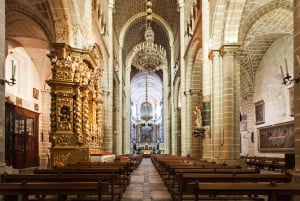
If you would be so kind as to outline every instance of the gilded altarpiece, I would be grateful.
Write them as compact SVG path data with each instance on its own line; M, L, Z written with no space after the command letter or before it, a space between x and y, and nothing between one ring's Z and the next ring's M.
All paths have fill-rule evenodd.
M90 50L82 50L73 48L62 43L53 43L54 50L48 56L50 59L52 67L52 79L47 81L51 89L51 115L50 113L51 124L50 141L52 145L50 149L51 159L51 166L62 166L90 160L90 155L100 153L104 150L104 138L102 130L102 99L99 86L100 80L102 76L103 68L101 64L101 55L97 46Z

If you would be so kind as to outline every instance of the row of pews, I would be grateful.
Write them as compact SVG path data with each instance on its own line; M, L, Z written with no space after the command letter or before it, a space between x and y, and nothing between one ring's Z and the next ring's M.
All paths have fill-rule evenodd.
M217 164L213 162L204 161L170 155L152 155L151 159L167 187L174 201L197 200L236 200L243 201L247 200L256 201L265 201L266 199L269 201L291 201L293 195L300 195L300 184L291 183L291 176L287 173L261 173L259 168L244 168L237 166L222 164Z
M266 169L276 171L274 170L279 170L282 172L286 171L285 163L285 159L283 158L275 157L257 156L251 156L247 155L241 157L249 167L255 167L259 169Z
M130 181L131 172L138 166L142 159L140 156L127 155L125 160L118 160L118 158L113 162L82 162L75 164L70 164L62 167L58 167L50 169L34 169L32 174L11 174L3 173L1 176L0 189L0 193L3 197L5 201L29 201L33 200L48 201L87 201L92 200L103 201L107 200L112 201L120 201L124 192Z

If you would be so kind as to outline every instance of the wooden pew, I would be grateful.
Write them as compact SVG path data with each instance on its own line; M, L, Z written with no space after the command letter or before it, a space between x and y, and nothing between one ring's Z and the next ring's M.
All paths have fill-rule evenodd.
M164 181L167 186L173 183L174 183L174 178L176 174L181 173L212 173L235 174L259 174L261 170L257 169L239 168L199 168L191 166L170 166L168 172L163 175L162 177Z
M187 187L188 183L195 182L197 181L201 183L202 182L214 182L216 183L223 182L233 183L250 182L256 183L261 182L268 182L268 183L272 182L277 183L279 182L286 183L291 181L291 176L286 174L221 174L215 173L211 174L207 173L180 173L182 174L177 174L173 184L170 189L171 195L175 198L179 197L179 201L187 191Z
M126 186L121 182L120 175L116 174L9 174L5 173L1 175L1 179L2 183L9 183L26 181L27 182L95 182L99 181L107 183L109 186L109 190L112 197L120 197L121 199L122 194L125 190Z
M106 174L112 174L110 173L118 174L120 175L122 180L128 185L130 181L130 174L126 168L124 168L116 166L100 166L98 167L84 167L80 168L74 167L64 167L49 169L34 169L33 172L35 174Z
M268 201L291 201L293 195L300 195L300 184L290 183L272 183L274 182L268 183L220 183L222 182L214 183L202 183L196 182L188 184L189 192L193 192L194 196L193 200L197 201L200 200L209 200L207 197L201 198L201 195L209 196L211 198L218 198L218 196L223 195L229 196L232 195L241 195L241 196L245 195L250 197L259 195L268 196Z
M32 182L22 181L24 182L10 183L0 183L0 194L4 196L4 201L20 200L25 201L34 200L38 200L37 195L42 196L44 201L51 200L51 201L55 200L62 201L67 200L67 198L71 196L75 198L71 200L85 201L90 200L104 201L105 200L112 200L116 201L121 199L118 197L114 197L110 196L109 192L108 183L103 182L99 181L95 182ZM50 196L49 199L46 197ZM20 199L17 198L20 197Z
M240 157L245 160L246 164L250 167L254 167L259 168L261 169L266 168L269 170L276 170L278 169L282 171L280 172L284 172L285 170L285 160L284 158L274 157L256 156L242 156L244 157Z

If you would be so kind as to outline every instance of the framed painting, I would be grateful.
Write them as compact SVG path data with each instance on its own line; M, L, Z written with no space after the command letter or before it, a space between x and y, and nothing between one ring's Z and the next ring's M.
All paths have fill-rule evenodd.
M284 153L288 152L292 152L294 149L295 142L294 141L294 122L292 121L293 122L288 122L277 124L270 126L258 128L258 147L259 151L264 152L280 152Z
M33 98L38 99L39 99L39 90L35 88L33 88Z
M261 124L265 122L265 105L263 100L261 100L255 103L255 112L256 124Z

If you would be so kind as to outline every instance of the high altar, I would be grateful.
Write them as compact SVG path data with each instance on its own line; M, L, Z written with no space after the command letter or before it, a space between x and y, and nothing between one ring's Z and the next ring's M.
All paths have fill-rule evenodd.
M103 67L100 61L101 55L97 45L90 50L83 50L72 48L63 43L52 44L54 49L48 56L50 59L52 67L52 79L47 81L51 89L51 111L50 118L51 122L50 141L53 145L50 149L51 159L50 163L51 167L77 163L80 161L89 161L91 156L103 153L104 147L104 138L102 128L102 98L100 93L99 82L102 76Z

